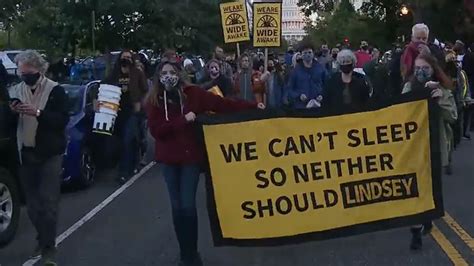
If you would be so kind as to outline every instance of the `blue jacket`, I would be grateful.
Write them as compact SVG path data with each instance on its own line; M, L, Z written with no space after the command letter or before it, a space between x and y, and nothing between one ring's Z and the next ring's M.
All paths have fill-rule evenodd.
M289 100L292 107L297 109L306 108L307 103L311 100L316 98L322 94L323 88L326 81L327 75L326 69L320 64L315 60L311 68L306 68L303 63L297 65L290 75L287 87ZM301 101L300 97L302 94L306 95L307 99L305 102Z

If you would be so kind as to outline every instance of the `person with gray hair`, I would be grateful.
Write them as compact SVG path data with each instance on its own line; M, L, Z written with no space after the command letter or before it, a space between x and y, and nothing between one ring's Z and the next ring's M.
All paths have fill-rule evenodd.
M15 59L22 82L9 90L11 104L10 108L18 116L17 131L17 146L21 164L19 174L25 197L29 216L37 232L37 246L31 258L38 258L42 256L42 265L55 265L57 222L60 193L60 177L62 161L62 155L66 148L66 137L65 130L69 119L67 105L67 97L64 89L55 82L44 76L49 66L37 51L27 50L17 55Z
M425 48L428 46L428 42L429 36L430 31L427 25L422 23L412 26L412 35L410 44L406 48L401 58L401 76L405 82L413 73L413 65L416 58L420 53L422 51L427 50L423 48Z
M363 75L353 71L357 61L356 57L352 51L344 48L337 56L337 62L339 65L340 72L333 74L329 79L323 91L322 108L329 110L338 110L342 107L347 106L354 108L362 108L368 101L370 99L371 91L370 87Z

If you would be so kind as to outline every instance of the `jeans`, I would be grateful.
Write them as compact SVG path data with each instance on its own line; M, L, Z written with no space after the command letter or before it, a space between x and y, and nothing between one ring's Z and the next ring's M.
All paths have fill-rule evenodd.
M182 165L171 165L165 164L163 167L163 173L167 186L170 198L174 227L180 249L181 259L185 261L192 261L197 255L198 225L196 203L196 194L200 173L200 168L198 164Z
M24 193L29 217L37 232L37 238L39 246L43 252L46 250L54 249L57 230L57 223L60 194L61 176L60 178L61 170L62 156L60 155L45 159L37 157L32 151L22 151L22 158L23 162L20 168L20 178Z
M120 176L125 177L129 177L133 175L135 170L138 166L139 150L139 140L138 142L139 134L139 119L137 115L133 114L126 118L121 129L122 151L119 163L119 172Z

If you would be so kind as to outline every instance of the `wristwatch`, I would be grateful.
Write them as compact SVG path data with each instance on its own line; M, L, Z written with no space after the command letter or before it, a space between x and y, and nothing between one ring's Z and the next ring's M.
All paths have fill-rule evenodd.
M36 111L36 117L39 117L41 115L41 111L42 110L38 109Z

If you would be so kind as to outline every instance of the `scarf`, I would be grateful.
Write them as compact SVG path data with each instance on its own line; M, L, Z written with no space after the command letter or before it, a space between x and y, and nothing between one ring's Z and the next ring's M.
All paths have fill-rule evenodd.
M411 42L406 48L406 49L402 56L401 61L401 72L402 78L406 81L413 73L413 66L416 58L419 54L418 45L419 47L420 43Z
M10 89L10 96L13 98L18 98L22 103L29 104L40 110L44 110L48 101L51 91L59 84L43 76L40 81L34 86L34 93L32 92L32 88L28 86L23 82L15 86ZM29 147L34 148L36 145L36 135L38 127L38 121L36 117L20 114L18 124L17 134L18 144L18 148L20 152L23 147Z

